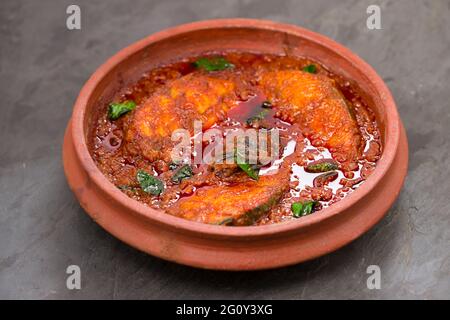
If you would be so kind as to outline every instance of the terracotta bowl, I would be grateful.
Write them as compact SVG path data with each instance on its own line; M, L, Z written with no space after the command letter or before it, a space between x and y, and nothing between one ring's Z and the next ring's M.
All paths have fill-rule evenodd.
M406 136L393 99L384 82L370 66L349 50L337 43L323 36L299 27L267 21L240 19L228 19L197 22L168 29L152 35L122 50L107 61L93 74L82 89L74 106L73 114L66 131L63 151L64 169L70 186L84 209L96 222L113 235L132 246L155 256L179 263L202 268L229 270L250 270L272 268L294 264L320 256L335 250L357 238L380 220L386 213L398 196L407 171L408 154ZM86 140L88 129L92 124L92 110L99 100L107 103L118 89L139 79L143 72L163 63L213 50L221 51L237 50L265 53L286 53L311 58L325 65L335 72L357 83L363 95L375 112L382 133L383 153L373 174L355 191L339 202L317 213L289 222L263 226L235 227L208 225L182 219L148 207L128 197L107 180L95 164L88 151Z

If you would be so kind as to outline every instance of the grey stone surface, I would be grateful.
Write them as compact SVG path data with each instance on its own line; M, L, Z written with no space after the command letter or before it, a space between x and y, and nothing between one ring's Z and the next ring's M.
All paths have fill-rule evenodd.
M31 1L1 0L0 5L0 257L0 298L51 299L94 298L171 298L301 299L361 298L366 299L389 298L449 299L450 295L450 141L450 1L377 1L269 1L244 0L152 1ZM61 163L61 149L64 130L79 90L92 72L108 57L133 42L163 28L195 20L222 17L246 17L270 19L300 25L326 35L349 47L373 66L391 88L408 133L410 148L409 174L401 195L387 217L365 235L341 250L310 262L278 270L244 273L218 272L199 270L170 263L138 252L106 233L84 213L66 184ZM82 12L82 31L68 31L65 26L66 8L71 3L80 4ZM382 11L382 30L369 31L366 27L366 9L369 4L380 4ZM66 290L66 266L78 264L82 271L82 290ZM372 264L380 265L382 274L382 290L368 290L366 268Z

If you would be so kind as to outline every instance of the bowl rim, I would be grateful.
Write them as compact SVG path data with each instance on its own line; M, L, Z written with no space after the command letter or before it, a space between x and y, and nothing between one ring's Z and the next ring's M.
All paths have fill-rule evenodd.
M157 32L126 47L112 56L95 71L84 85L74 105L71 121L71 128L76 155L91 181L109 198L114 199L127 209L137 214L146 220L164 226L174 228L178 232L195 234L199 236L226 237L228 240L266 236L294 232L320 223L348 210L354 204L362 200L385 176L395 157L400 138L400 121L394 100L385 83L372 67L358 56L342 45L327 37L298 26L266 20L234 18L235 19L219 19L199 21L180 25ZM267 225L257 226L244 226L234 227L205 224L170 215L161 210L151 208L140 202L129 197L116 188L99 169L92 158L87 146L84 125L87 104L93 92L102 79L116 66L131 55L143 49L152 43L184 33L215 28L234 28L261 29L287 33L314 42L335 52L348 61L355 67L361 70L376 90L381 98L386 111L385 140L381 157L378 161L376 168L369 178L353 192L331 206L321 210L320 214L314 214L294 220Z

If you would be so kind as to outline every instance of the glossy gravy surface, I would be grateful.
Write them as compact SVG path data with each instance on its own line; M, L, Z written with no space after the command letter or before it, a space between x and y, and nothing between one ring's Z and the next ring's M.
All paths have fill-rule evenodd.
M234 67L226 70L208 72L197 68L194 63L199 57L189 58L143 72L142 78L135 84L118 92L113 102L134 101L137 105L134 110L115 120L108 119L108 105L97 105L94 125L89 135L89 146L91 154L98 167L112 183L130 197L151 207L164 210L169 214L205 223L240 225L254 224L260 225L280 222L299 218L293 214L293 204L314 201L314 208L309 214L319 214L322 209L339 201L354 190L368 178L375 168L382 151L380 136L374 114L358 93L357 87L349 81L328 71L326 67L312 60L294 57L240 53L213 54L207 53L201 57L222 57ZM270 129L278 128L280 133L280 158L271 164L259 168L260 181L254 181L244 173L232 168L220 168L205 164L191 164L192 175L174 184L172 177L181 165L174 164L164 158L163 151L151 153L151 158L133 131L136 126L138 110L146 105L151 98L161 93L164 87L178 79L199 73L226 81L230 80L236 83L232 93L237 102L210 126L219 130L249 128L248 119L261 111L261 105L269 99L260 87L261 81L271 82L270 75L288 71L308 70L310 65L314 65L314 74L327 79L344 99L358 132L358 156L353 160L347 159L324 143L322 137L310 133L306 124L292 119L286 115L287 106L282 105L286 100L273 98L272 107L266 108L263 124L256 124ZM287 174L278 179L287 186L268 185L276 191L276 198L268 197L266 202L260 203L258 198L264 198L265 192L257 193L252 197L252 190L245 204L247 212L258 209L258 214L249 219L228 219L226 215L215 220L205 217L207 210L220 210L221 204L201 202L206 198L212 197L218 187L240 190L239 186L244 185L250 189L258 183L265 183L273 173L285 169ZM158 195L145 192L136 177L139 170L143 170L161 181L164 185L164 191ZM308 172L307 166L328 159L338 165L337 169L318 173ZM224 203L224 210L232 210L232 202L229 209ZM186 108L175 103L174 108ZM190 199L199 206L189 204ZM322 121L327 122L327 117L323 117Z

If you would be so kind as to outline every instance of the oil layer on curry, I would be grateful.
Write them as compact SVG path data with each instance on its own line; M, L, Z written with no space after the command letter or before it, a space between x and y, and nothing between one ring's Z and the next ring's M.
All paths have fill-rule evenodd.
M189 58L150 70L135 84L118 92L111 103L97 106L94 125L89 135L89 148L95 162L108 179L127 195L151 207L164 210L168 214L203 223L240 226L270 224L299 218L313 213L320 214L320 210L342 199L360 185L373 171L381 154L380 134L373 113L358 93L356 86L312 60L294 57L243 53L210 54ZM193 135L195 121L201 121L203 130L213 128L225 133L231 130L252 128L270 131L276 129L279 134L279 158L269 164L253 164L236 161L232 163L194 163L187 161L173 161L172 152L176 144L171 138L173 131L184 128ZM204 146L210 144L211 140L202 140Z

